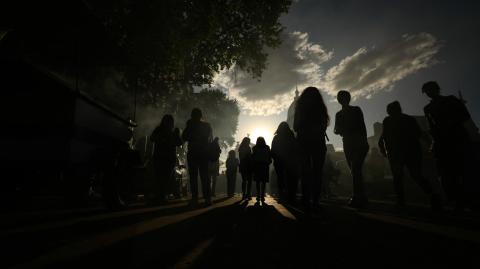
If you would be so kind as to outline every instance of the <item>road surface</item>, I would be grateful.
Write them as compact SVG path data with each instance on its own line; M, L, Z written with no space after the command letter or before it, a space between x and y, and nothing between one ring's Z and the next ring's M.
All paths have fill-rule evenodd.
M331 201L323 203L324 213L308 216L299 208L281 204L271 197L267 198L266 205L257 205L252 201L240 201L240 197L226 198L216 198L212 207L189 206L185 200L177 200L163 206L151 207L139 205L128 210L113 212L100 208L73 210L33 212L18 212L13 215L4 215L0 232L1 252L1 268L238 268L334 268L359 267L407 268L411 266L429 268L480 268L480 221L477 217L440 216L429 213L428 209L417 207L399 211L387 203L375 203L367 210L354 210L344 206L344 201Z

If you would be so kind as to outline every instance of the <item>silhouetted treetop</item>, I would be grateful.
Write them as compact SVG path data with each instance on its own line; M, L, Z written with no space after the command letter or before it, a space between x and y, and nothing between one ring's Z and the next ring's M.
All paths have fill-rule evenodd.
M222 0L202 1L192 0L188 1L168 0L135 0L113 1L90 4L105 18L105 24L116 36L120 45L127 50L135 67L128 70L128 83L136 79L140 90L153 91L153 96L162 90L178 91L188 85L197 85L210 84L216 72L224 68L230 68L233 64L255 76L260 76L265 66L266 56L264 47L274 47L280 44L279 34L283 28L278 21L280 15L288 11L292 0L264 1L234 1Z

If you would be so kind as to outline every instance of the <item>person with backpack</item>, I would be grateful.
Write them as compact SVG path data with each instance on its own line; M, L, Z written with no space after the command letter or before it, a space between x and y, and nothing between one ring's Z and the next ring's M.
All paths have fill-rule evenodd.
M253 175L253 179L256 183L257 195L257 203L265 203L265 189L266 185L269 181L269 166L271 162L271 152L269 147L263 137L258 137L255 145L252 150L252 159Z
M188 142L188 147L187 158L191 192L192 196L191 204L196 205L198 202L198 176L200 176L202 187L203 196L205 200L205 205L208 206L212 204L211 197L211 184L209 179L208 168L209 161L212 159L211 152L212 129L210 124L202 120L202 111L198 108L194 108L191 113L191 117L187 122L186 127L182 134L183 141Z
M240 163L239 164L239 170L242 177L242 200L250 200L251 198L252 171L251 159L252 151L250 145L251 141L249 137L244 137L241 142L238 149L239 159Z
M228 154L228 157L226 161L226 167L227 187L227 194L229 197L233 197L235 190L237 173L238 171L239 161L236 156L236 154L234 150L230 150Z

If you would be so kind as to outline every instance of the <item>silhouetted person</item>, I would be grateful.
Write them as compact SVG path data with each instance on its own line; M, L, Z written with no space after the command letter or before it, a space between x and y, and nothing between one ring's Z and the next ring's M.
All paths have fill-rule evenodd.
M199 174L202 185L202 190L206 205L211 205L211 189L208 171L208 166L210 158L209 153L210 148L209 148L212 137L212 129L209 123L202 121L202 113L200 109L194 108L191 113L191 118L187 122L185 130L183 132L182 137L184 141L188 142L188 148L187 157L191 191L192 193L192 204L196 204L198 201L198 176Z
M252 159L253 175L253 179L256 183L257 191L257 202L265 202L265 191L266 183L269 182L269 166L271 162L271 154L270 149L266 143L264 137L258 137L255 145L252 150Z
M403 113L399 101L391 102L387 107L388 116L383 120L383 131L378 143L381 154L388 158L393 176L394 186L397 198L397 206L405 206L405 201L403 179L404 169L407 168L411 177L422 189L427 194L432 195L432 188L430 182L422 175L422 150L420 140L422 133L417 121L413 117ZM439 204L438 196L431 196L432 208L438 208Z
M230 150L226 161L226 167L227 187L227 194L230 198L234 195L235 191L237 172L238 172L239 161L236 156L236 154L234 150Z
M273 138L271 151L274 162L274 166L277 177L278 191L281 199L286 199L291 202L293 202L295 198L297 186L298 159L297 160L298 148L294 133L290 128L287 122L282 122L278 127Z
M319 90L314 87L308 87L302 93L297 101L294 118L294 129L296 133L300 152L300 158L302 166L302 202L308 212L312 205L320 209L319 202L321 192L322 176L322 171L325 160L326 148L325 140L326 134L325 132L330 120L327 111L327 109Z
M182 141L180 137L180 132L178 128L174 128L174 119L172 115L166 114L163 117L158 127L155 128L151 135L151 140L154 144L153 159L154 169L156 178L155 185L155 190L158 196L156 202L163 203L167 201L165 197L167 190L171 189L173 184L172 180L174 177L174 170L176 163L176 147L182 145Z
M251 141L249 137L244 137L240 145L238 150L240 163L239 166L240 173L242 177L242 199L251 199L251 190L252 176L253 176L251 160L252 151L250 147L250 143Z
M350 202L350 206L360 208L365 206L368 202L364 188L364 181L362 173L362 170L365 159L369 149L367 138L367 134L362 111L359 107L350 105L351 96L349 92L345 91L339 91L337 95L337 100L342 105L342 109L336 114L334 133L342 136L345 156L353 178L353 196Z
M424 112L428 122L433 141L432 150L436 159L442 184L448 200L456 203L456 208L459 210L463 209L465 202L465 193L464 184L467 179L466 175L467 165L470 161L469 152L472 144L464 124L470 120L470 114L464 104L454 96L444 96L440 95L440 87L435 81L426 82L422 87L422 92L426 94L431 100L429 104L424 107Z

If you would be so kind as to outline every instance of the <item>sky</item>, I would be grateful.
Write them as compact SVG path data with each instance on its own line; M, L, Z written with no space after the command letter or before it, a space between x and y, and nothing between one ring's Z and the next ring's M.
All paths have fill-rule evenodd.
M283 44L275 49L269 49L267 68L259 81L237 70L228 70L218 75L215 81L217 85L227 89L231 97L237 99L241 107L237 140L249 134L255 139L260 133L270 140L278 124L286 119L286 110L293 99L295 87L302 89L308 86L315 86L321 90L332 118L340 108L335 99L337 90L349 90L354 97L352 105L360 106L363 110L369 135L373 134L373 123L382 121L386 114L385 108L388 103L399 100L406 114L421 115L428 100L421 92L421 86L425 81L435 80L440 84L443 94L457 94L461 90L474 120L478 125L480 117L480 92L477 86L477 73L476 66L480 59L478 51L480 47L480 18L480 1L441 1L421 0L386 1L366 0L362 1L348 0L300 0L293 3L289 12L280 19L285 28L282 36ZM335 147L341 148L341 138L332 133L334 120L327 133Z

